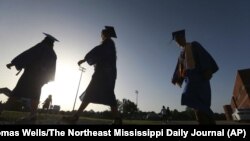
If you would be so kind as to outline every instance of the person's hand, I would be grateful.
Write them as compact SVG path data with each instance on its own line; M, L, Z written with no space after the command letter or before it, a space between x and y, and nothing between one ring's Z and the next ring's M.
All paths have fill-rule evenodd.
M10 68L14 65L10 63L5 66L9 69L12 69Z
M78 66L79 66L83 63L85 62L84 58L83 60L78 61Z

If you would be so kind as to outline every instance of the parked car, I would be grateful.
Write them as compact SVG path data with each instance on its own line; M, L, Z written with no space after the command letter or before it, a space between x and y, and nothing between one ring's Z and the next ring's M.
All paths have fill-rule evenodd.
M161 118L158 114L151 112L153 113L149 113L146 115L146 119L149 120L161 120Z
M55 113L59 113L60 109L60 106L58 105L53 105L52 107L51 105L51 109L50 107L51 112Z

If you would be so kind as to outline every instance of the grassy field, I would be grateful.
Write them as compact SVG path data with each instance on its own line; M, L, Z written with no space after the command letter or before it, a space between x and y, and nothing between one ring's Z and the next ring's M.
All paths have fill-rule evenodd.
M18 121L20 118L28 115L29 114L25 112L5 111L0 115L0 125L9 124L26 124L49 125L66 125L70 123L68 123L62 122L61 119L63 116L58 114L50 114L40 113L39 112L38 117L36 122L28 123L30 122L18 122ZM123 124L126 125L197 125L197 122L195 121L170 121L167 123L162 123L161 121L141 120L123 120ZM80 117L80 118L76 124L83 125L110 125L112 124L112 120L103 119L91 118L84 117ZM250 125L250 123L245 122L225 121L217 121L216 123L219 125L240 125L245 124Z
M20 118L28 115L28 113L24 112L6 111L4 111L0 116L0 124L19 124L19 122L17 122ZM34 123L30 123L33 124L67 124L69 123L62 122L61 119L63 116L64 115L55 114L51 114L39 113L38 116L37 121ZM75 124L90 124L97 125L99 124L108 125L112 124L112 120L104 119L92 118L84 117L80 117L77 123ZM140 120L139 120L123 120L123 124L132 125L158 125L162 124L161 121Z

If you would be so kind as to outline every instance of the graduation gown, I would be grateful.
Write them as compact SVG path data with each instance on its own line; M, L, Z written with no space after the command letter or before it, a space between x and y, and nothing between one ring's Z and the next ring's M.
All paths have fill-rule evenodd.
M80 99L84 102L94 103L107 105L112 106L116 106L116 99L114 91L116 78L117 77L116 62L116 52L115 45L112 39L106 39L99 45L94 48L88 53L87 54L84 59L86 60L89 65L94 65L95 69L94 73L90 82L87 88L84 93L80 96Z
M180 76L176 75L178 74L179 66L181 66L182 65L178 65L179 61L177 63L175 71L173 77L172 82L176 82L178 79L182 85L183 78L186 83L186 85L182 94L181 103L181 105L185 105L192 108L203 111L209 115L210 115L214 114L210 108L211 104L211 90L210 83L209 79L206 79L204 72L209 71L212 73L216 73L214 72L218 71L218 67L215 61L209 53L197 42L192 42L191 45L192 53L194 58L195 64L195 68L185 70L185 76L182 78L175 78Z
M13 97L26 98L34 99L38 100L40 99L41 89L43 85L49 82L54 80L56 68L56 61L57 57L54 51L52 46L48 46L46 42L42 41L43 42L39 43L33 47L25 51L13 59L11 62L16 68L18 70L24 69L24 71L22 75L18 81L16 87L13 89L12 94Z

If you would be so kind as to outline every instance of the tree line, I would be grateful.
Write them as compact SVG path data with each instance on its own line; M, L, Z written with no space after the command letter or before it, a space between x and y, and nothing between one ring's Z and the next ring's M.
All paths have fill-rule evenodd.
M117 99L118 107L118 109L124 119L133 120L161 120L161 114L159 109L159 112L151 111L141 111L137 106L135 103L128 99L124 99L121 101ZM176 109L170 110L169 120L194 120L196 119L195 114L191 108L187 107L184 111L179 111ZM94 110L84 111L81 114L81 116L93 118L112 119L112 114L109 109L101 112L95 112ZM56 113L52 111L45 111L47 112L45 113L52 114L71 115L77 111L62 111L62 110ZM216 120L226 120L225 115L224 113L215 113L214 116ZM27 111L25 108L21 107L19 103L17 101L16 106L16 111ZM46 112L44 111L40 109L39 111L40 113ZM0 104L4 104L5 103L0 103Z
M136 104L128 99L124 99L121 101L117 99L118 107L118 109L124 119L137 120L161 120L161 116L162 116L159 109L159 112L151 111L142 111L138 108ZM193 110L190 108L188 107L184 110L186 111L178 111L177 109L171 110L170 109L170 114L169 116L170 120L196 120L195 114ZM96 112L93 110L87 111L83 111L81 115L82 116L86 117L99 118L108 119L112 119L112 115L111 114L110 109L105 111L100 112ZM226 120L225 114L223 113L215 113L214 115L216 120ZM70 115L72 114L72 111L61 111L61 114Z

